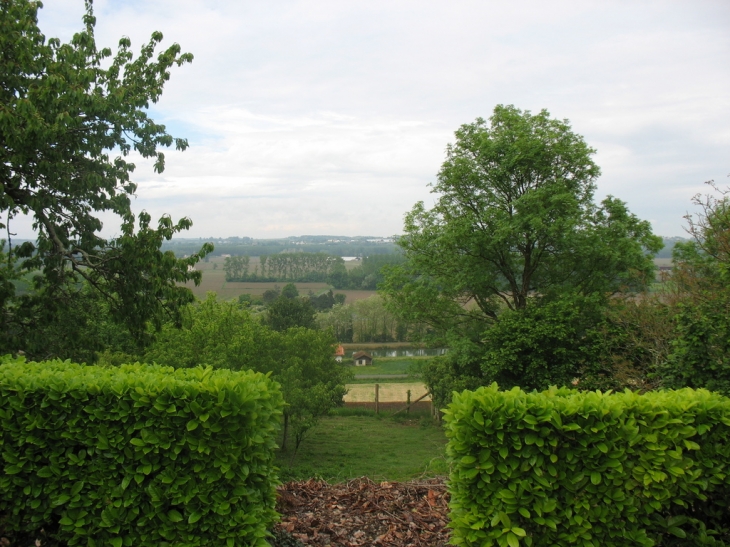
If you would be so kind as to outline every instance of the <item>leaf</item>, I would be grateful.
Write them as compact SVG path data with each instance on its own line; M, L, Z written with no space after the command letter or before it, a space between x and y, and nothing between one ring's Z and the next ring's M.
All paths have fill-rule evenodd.
M686 533L681 528L677 527L668 527L668 532L679 538L686 538Z
M183 515L182 517L181 513L174 509L168 511L167 515L171 522L179 522L183 520Z

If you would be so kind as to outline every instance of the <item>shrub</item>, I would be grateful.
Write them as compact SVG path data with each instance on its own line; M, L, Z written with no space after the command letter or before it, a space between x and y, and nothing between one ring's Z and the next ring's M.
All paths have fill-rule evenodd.
M730 497L728 470L730 463L730 399L707 391L686 389L645 394L585 392L552 388L546 392L500 391L496 385L455 395L445 415L449 443L447 451L454 465L451 477L453 543L457 545L543 546L564 545L590 546L663 545L724 545L720 539L727 540Z
M237 546L266 545L266 531L277 515L274 510L276 478L272 455L283 403L278 385L263 374L205 368L181 369L137 364L118 367L93 367L58 361L31 364L5 357L0 368L0 454L4 472L0 478L0 514L5 514L6 533L26 534L38 530L53 530L53 537L70 545L105 546L179 546L218 545Z

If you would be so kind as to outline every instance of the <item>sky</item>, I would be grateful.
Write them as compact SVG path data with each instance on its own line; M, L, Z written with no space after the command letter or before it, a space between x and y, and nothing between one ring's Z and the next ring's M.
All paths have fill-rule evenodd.
M694 210L690 199L711 179L727 187L730 170L730 3L725 0L659 1L626 0L410 1L389 0L299 1L95 0L97 45L115 48L120 37L129 36L136 52L156 29L164 33L163 47L176 42L195 57L193 63L174 69L160 101L150 112L173 136L189 138L190 148L184 152L167 151L167 170L157 175L147 161L136 159L134 210L194 220L185 237L283 237L295 235L390 235L402 233L404 215L419 200L431 207L438 197L430 191L456 129L478 117L488 118L497 103L535 112L546 108L553 117L567 120L597 152L594 159L602 170L595 197L599 200L609 194L627 202L632 213L651 222L655 233L666 236L685 236L683 215ZM38 24L46 36L68 40L81 26L83 0L45 0ZM107 230L114 230L114 219L107 219Z

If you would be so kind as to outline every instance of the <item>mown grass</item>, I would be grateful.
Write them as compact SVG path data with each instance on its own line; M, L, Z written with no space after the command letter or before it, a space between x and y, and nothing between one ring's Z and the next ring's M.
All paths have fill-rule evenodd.
M356 377L347 381L347 385L353 385L372 384L377 383L382 384L399 383L411 383L416 381L420 381L420 377L414 377L410 376L404 377L397 377L390 375L392 376L380 376L376 378L358 378Z
M404 374L417 375L421 368L428 358L408 357L375 357L372 365L364 366L355 366L353 369L355 375L381 375Z
M445 459L445 448L446 440L443 430L426 415L398 419L388 417L367 415L345 416L334 415L321 419L320 423L310 431L300 446L298 453L293 458L291 452L280 452L277 457L281 479L285 481L317 478L332 482L342 482L359 477L366 476L375 481L397 481L410 480L422 477L448 474L448 466Z

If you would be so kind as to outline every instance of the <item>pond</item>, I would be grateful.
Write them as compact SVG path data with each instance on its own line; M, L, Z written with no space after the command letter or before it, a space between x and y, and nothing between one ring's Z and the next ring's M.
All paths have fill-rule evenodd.
M397 348L387 347L376 347L348 348L345 353L346 357L350 357L355 353L359 351L364 351L373 357L432 357L447 354L448 348L418 348L406 346Z

